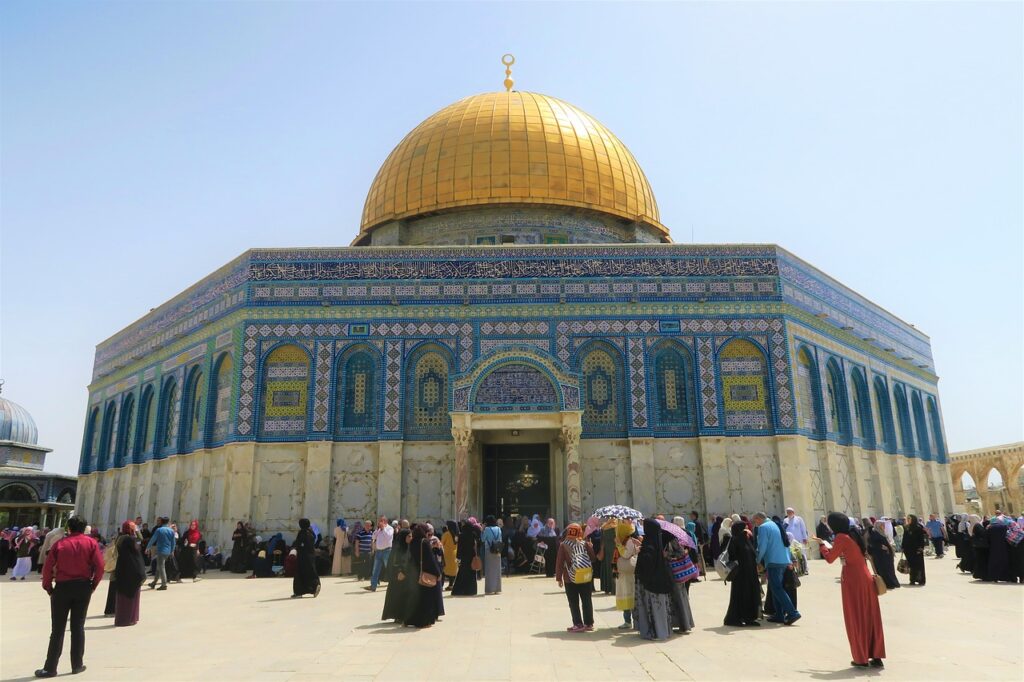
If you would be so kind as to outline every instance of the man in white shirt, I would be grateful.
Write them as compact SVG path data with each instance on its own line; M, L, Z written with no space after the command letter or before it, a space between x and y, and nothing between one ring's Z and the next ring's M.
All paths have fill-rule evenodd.
M784 523L787 532L791 533L794 539L801 544L805 544L809 536L803 519L795 514L795 510L791 507L786 509L786 519Z
M372 546L374 561L370 584L366 589L371 592L375 591L379 582L381 572L385 569L390 555L395 531L385 516L381 516L378 521L377 527L372 536Z

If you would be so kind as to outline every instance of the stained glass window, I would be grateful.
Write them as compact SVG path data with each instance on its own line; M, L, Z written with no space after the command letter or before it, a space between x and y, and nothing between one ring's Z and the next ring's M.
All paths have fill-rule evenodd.
M654 376L657 395L656 410L656 417L658 426L681 427L693 427L692 403L689 392L692 379L688 361L678 348L671 345L666 345L659 348L654 359Z
M175 381L171 378L165 386L163 396L161 409L162 429L160 441L160 446L162 451L167 451L172 450L175 446L174 434L176 418L176 412L178 408L177 386Z
M735 339L723 347L719 353L719 369L722 382L726 430L751 431L763 431L770 429L769 404L766 377L766 365L763 354L759 348L751 342L741 339Z

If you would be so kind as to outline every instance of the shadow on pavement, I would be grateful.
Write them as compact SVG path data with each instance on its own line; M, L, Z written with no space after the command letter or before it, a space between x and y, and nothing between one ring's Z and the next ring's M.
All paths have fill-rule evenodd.
M870 677L879 675L883 669L871 668L855 668L851 667L834 671L818 670L813 670L809 669L797 671L808 676L813 679L828 680L832 680L855 679L863 677Z

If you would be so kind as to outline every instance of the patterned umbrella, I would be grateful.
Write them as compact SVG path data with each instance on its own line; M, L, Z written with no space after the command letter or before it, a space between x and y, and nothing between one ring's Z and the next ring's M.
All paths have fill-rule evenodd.
M599 508L594 512L594 516L601 518L612 518L636 520L644 518L642 513L632 508L621 505L610 505Z
M679 540L680 544L691 548L696 549L696 545L693 539L687 531L676 524L660 519L655 519L663 530L672 534L675 538Z

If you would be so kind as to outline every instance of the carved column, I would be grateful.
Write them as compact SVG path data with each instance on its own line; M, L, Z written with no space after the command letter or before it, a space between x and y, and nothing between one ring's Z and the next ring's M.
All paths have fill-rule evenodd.
M583 517L581 494L581 469L579 447L580 436L582 429L577 426L562 425L561 437L566 465L566 486L569 522L583 522Z
M455 444L455 515L457 520L465 519L468 515L469 489L469 453L472 442L472 428L460 426L453 426L452 433Z

